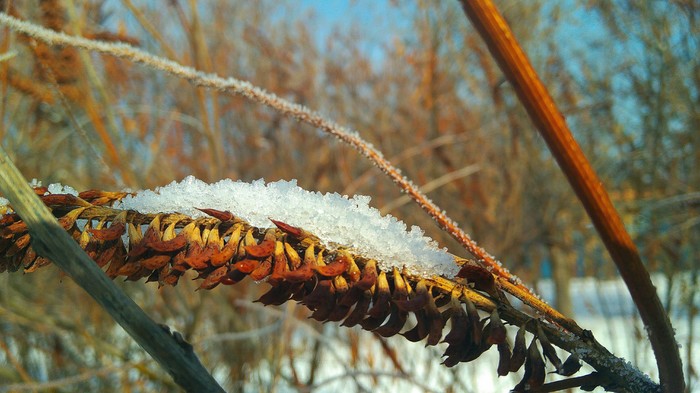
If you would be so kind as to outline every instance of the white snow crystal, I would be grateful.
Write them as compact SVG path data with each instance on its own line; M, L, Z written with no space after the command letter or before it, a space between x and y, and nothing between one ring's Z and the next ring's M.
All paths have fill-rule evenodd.
M78 192L74 189L72 187L63 185L59 183L52 183L54 184L50 184L47 188L49 193L52 194L68 194L76 196L78 196Z
M388 272L392 267L405 268L412 274L424 277L439 275L453 277L459 269L452 256L443 249L439 249L434 241L425 236L422 230L414 225L408 232L405 223L390 215L383 217L377 209L369 206L370 196L355 196L350 198L338 194L307 191L297 186L296 180L266 183L262 179L249 183L227 179L209 185L190 175L179 183L175 182L152 191L148 190L127 197L113 207L134 210L144 213L176 212L195 217L207 216L195 208L211 208L223 211L227 210L257 227L266 228L273 226L271 218L303 229L319 237L326 246L332 248L336 245L346 246L359 255L376 260L380 268Z

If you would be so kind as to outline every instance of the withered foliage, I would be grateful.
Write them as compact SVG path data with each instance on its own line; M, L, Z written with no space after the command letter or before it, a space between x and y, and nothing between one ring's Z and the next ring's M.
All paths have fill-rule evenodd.
M506 327L497 307L486 313L478 310L476 305L454 288L474 290L491 299L497 306L510 307L487 270L473 264L466 265L459 274L465 279L448 288L432 284L429 280L410 275L396 268L391 271L379 270L377 262L342 248L328 249L312 234L283 222L271 220L271 228L256 228L229 212L202 208L207 217L196 218L174 213L152 215L111 208L112 203L128 195L123 192L84 191L77 196L65 194L47 194L45 188L37 188L36 192L51 209L61 225L105 272L111 278L123 277L131 282L145 278L147 282L157 282L159 286L175 286L187 271L193 271L200 282L199 289L209 290L221 285L233 285L249 277L256 282L265 281L272 287L256 301L268 305L280 305L292 299L311 310L310 317L321 322L334 321L348 327L357 325L382 337L400 335L413 342L423 341L429 346L447 343L443 364L449 367L476 359L494 345L500 355L496 371L502 376L525 367L524 376L514 391L525 391L542 386L546 375L544 358L548 360L559 375L569 376L577 372L581 364L573 354L563 364L537 320L528 320L518 331L513 344L508 340ZM16 214L10 213L0 218L0 272L24 270L27 274L51 263L37 253L32 248L27 226ZM525 332L527 323L535 333L529 346L525 347Z

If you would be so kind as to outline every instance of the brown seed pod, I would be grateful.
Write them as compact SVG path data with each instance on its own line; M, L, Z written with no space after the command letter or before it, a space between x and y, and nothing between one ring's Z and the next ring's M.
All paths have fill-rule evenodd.
M176 286L179 280L183 273L179 271L173 269L169 269L163 268L159 277L159 283L161 286L165 285Z
M361 290L368 290L372 288L376 283L377 277L378 275L377 270L376 261L371 259L366 262L365 266L362 271L361 279L354 284Z
M535 388L539 388L544 384L545 374L545 365L538 348L536 344L536 337L533 338L528 348L527 358L525 362L525 371L522 380L514 387L513 391L518 392L525 392Z
M196 242L192 242L187 249L184 259L187 265L192 268L196 270L201 270L205 269L209 266L208 261L210 256L214 253L204 248L201 243Z
M91 234L96 239L102 241L108 241L115 240L120 237L124 234L126 230L126 224L119 222L117 223L113 223L109 228L99 229L87 229L87 232Z
M400 309L410 312L415 312L424 308L428 304L430 295L428 294L428 290L425 281L421 279L416 285L416 290L414 294L410 299L406 300L396 300L394 301Z
M345 305L338 302L334 310L327 316L327 321L336 322L343 320L347 316L350 311L352 306Z
M220 282L223 277L225 277L228 272L228 266L222 266L215 269L207 275L205 279L197 290L201 289L205 289L209 290L217 286Z
M537 336L539 340L542 347L543 352L545 356L552 364L557 370L561 369L562 365L561 361L557 355L555 349L545 334L539 321L536 321L537 331Z
M466 339L469 327L468 317L466 312L459 302L456 297L453 297L450 303L450 317L451 327L449 332L444 338L444 342L451 344L458 344Z
M273 254L273 270L271 275L269 279L271 285L277 285L277 283L283 282L285 273L289 271L288 261L285 255L283 242L279 241L276 241L275 246L275 250Z
M175 237L169 240L165 241L150 241L146 243L147 247L158 252L171 252L180 250L184 248L187 244L187 240L184 234L180 233Z
M143 235L140 229L136 227L133 223L129 223L127 227L128 236L129 240L129 251L127 255L136 257L142 254L147 251L147 247L145 245L143 241Z
M21 233L27 233L27 227L24 221L18 221L4 228L1 233L2 238L11 238L13 235Z
M526 323L521 326L516 334L512 355L510 362L510 371L513 372L517 371L523 364L527 356L526 341L525 342Z
M334 309L327 317L326 321L332 321L336 322L341 320L345 318L349 312L352 305L342 304L342 300L348 292L352 290L343 276L337 276L333 278L333 282L336 294L335 298L337 303Z
M257 282L262 280L268 276L269 276L272 270L272 257L270 256L263 260L260 264L254 271L249 274L250 278Z
M245 274L249 274L253 272L260 265L260 261L251 259L246 259L233 264L232 267L233 269L240 272Z
M351 327L356 325L366 316L369 306L371 302L371 293L368 291L363 291L359 301L355 304L355 308L353 310L342 323L341 326Z
M202 237L202 233L199 227L195 225L191 232L185 235L188 237L189 245L185 257L186 263L192 268L196 270L201 270L205 269L209 266L208 262L213 253L216 251L209 247L205 247L205 243Z
M209 261L212 266L220 266L224 264L232 259L236 253L238 249L238 244L240 240L242 229L242 225L235 225L234 229L229 238L229 241L221 248L217 252L213 252L211 256Z
M498 311L495 307L490 317L490 324L491 328L487 340L489 344L500 344L506 341L506 329L498 313Z
M449 304L450 304L452 298L451 294L443 293L438 293L434 298L435 305L439 308L441 308Z
M20 264L26 273L27 269L33 265L35 261L38 257L35 251L30 247L28 247L23 256L20 262Z
M344 254L347 256L349 262L349 266L347 270L347 276L350 282L356 282L360 279L361 273L361 272L354 259L349 253Z
M128 277L134 274L135 274L141 270L141 268L140 264L131 262L132 263L126 263L119 268L116 273L117 276L126 276Z
M324 299L331 294L331 289L333 286L330 280L320 280L316 285L312 291L302 299L301 303L310 309L315 310L319 306L324 303Z
M302 299L302 304L306 305L309 309L314 310L318 307L326 302L327 298L335 295L331 280L319 280L313 290Z
M348 257L344 255L337 255L333 261L327 265L323 266L315 266L314 270L315 270L320 274L326 277L334 277L342 274L349 269L350 263Z
M16 238L10 246L5 252L5 257L13 257L16 255L20 254L21 257L23 251L29 246L31 240L30 235L27 233Z
M275 247L276 241L273 232L268 231L266 235L264 240L259 244L255 245L249 245L245 247L247 254L252 257L259 258L265 258L273 254Z
M317 261L314 244L310 244L305 250L303 262L303 265L313 270L316 266L317 265L316 261Z
M385 322L391 311L391 294L385 271L380 271L377 281L372 307L368 311L367 316L360 324L363 329L370 331L374 330L380 326Z
M465 298L464 302L465 304L468 317L470 324L470 331L472 335L471 342L476 344L481 343L482 339L482 324L479 317L478 312L476 308L469 298Z
M290 299L292 294L292 284L284 282L276 286L271 287L268 291L254 302L259 302L265 305L280 305L284 303Z
M571 354L557 370L557 374L564 376L570 376L578 372L582 365L581 364L578 357L574 354Z
M117 251L118 248L123 247L123 243L119 244L110 247L106 247L98 252L95 261L100 268L104 267L110 261Z
M529 378L527 383L530 389L537 388L542 386L546 375L544 362L538 348L535 343L534 337L528 349L528 359L526 363L531 361L532 373Z
M29 273L34 271L42 267L47 266L51 264L51 262L49 259L39 256L34 260L34 261L31 266L25 269L25 273Z
M394 336L400 332L406 324L408 313L399 309L395 304L391 304L391 310L388 321L385 324L374 330L374 334L375 333L383 337L390 337Z
M438 315L434 316L428 315L429 321L430 319L428 338L426 342L426 346L433 346L437 345L440 341L442 337L442 332L446 323L446 319L442 319L442 314L438 313Z
M509 344L507 340L497 344L497 348L499 353L499 361L497 369L497 374L500 376L506 376L510 371L510 365L511 353Z
M368 311L368 315L371 317L383 320L388 316L391 308L390 305L391 293L385 271L381 271L377 279L377 287L375 293L375 297L372 308Z
M220 281L221 284L226 285L233 285L239 282L245 278L248 275L240 271L233 269L228 272L226 276L222 277Z
M283 273L284 279L290 282L297 283L301 283L306 282L310 280L314 277L314 272L309 265L304 265L299 268L295 270L291 270Z
M328 320L328 316L334 311L335 307L335 297L328 297L325 302L318 307L309 317L316 320L320 322L324 322Z
M154 255L144 259L140 261L140 265L145 268L151 270L156 270L161 268L166 265L170 261L172 257L169 255Z
M286 255L289 261L291 269L294 270L298 269L301 265L302 261L301 258L294 248L288 243L284 242L285 251Z
M68 206L90 207L93 205L88 202L80 198L70 194L50 194L46 195L41 195L40 198L46 206L57 206L55 205Z
M417 342L422 340L429 335L429 330L430 320L428 319L424 310L419 310L415 312L415 315L417 323L413 328L401 334L407 339L413 342Z
M426 313L426 316L429 321L429 332L426 345L432 346L437 345L442 337L442 332L447 320L443 319L442 315L435 303L431 288L428 290L428 301L424 309Z
M111 260L110 264L105 272L107 276L113 279L118 276L118 272L121 268L126 262L126 255L123 255L120 259L115 252L115 256Z
M235 217L231 212L227 211L222 211L214 209L204 208L195 208L198 210L208 215L218 219L223 222L230 221L234 221Z
M470 283L474 284L474 289L485 292L493 297L498 298L498 292L493 274L484 268L483 267L471 264L465 264L458 273L457 277L465 278Z
M292 226L281 221L270 219L271 222L278 228L285 233L293 237L298 238L302 238L304 233L305 232L301 229L297 227Z

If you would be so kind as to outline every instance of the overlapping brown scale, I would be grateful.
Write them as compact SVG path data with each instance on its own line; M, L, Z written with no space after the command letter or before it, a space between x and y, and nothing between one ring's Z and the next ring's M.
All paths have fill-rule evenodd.
M490 344L501 344L506 342L506 329L500 317L497 309L495 308L492 312L489 321L490 328L489 330L489 334L486 341Z
M540 323L537 321L537 336L545 356L557 370L561 370L562 366L562 363L557 354L554 348L545 334Z
M372 307L367 311L367 317L359 323L363 329L371 331L379 327L388 317L391 311L391 293L386 273L382 270L377 277L377 282L372 303Z
M313 311L310 317L322 322L326 320L335 307L336 300L335 299L335 289L332 280L319 280L317 285L309 295L305 296L303 303Z
M336 293L336 306L327 317L327 321L337 322L343 320L348 314L352 306L357 300L353 301L348 300L352 298L358 298L355 294L360 295L356 288L351 289L346 279L342 276L337 276L333 278L333 282Z
M474 287L474 289L485 292L495 298L499 298L498 292L493 274L483 267L469 263L464 265L463 265L457 275L457 277L463 278Z
M272 221L275 227L262 231L233 216L230 212L201 208L209 217L196 219L174 214L144 215L134 212L111 210L107 206L127 194L87 191L76 197L46 195L44 199L51 204L61 223L111 278L124 277L130 280L145 278L163 285L176 285L187 271L196 271L200 289L209 290L221 284L233 285L249 277L256 281L267 281L272 287L256 301L269 305L279 305L293 299L311 310L310 318L320 321L341 321L344 326L359 326L385 338L401 334L409 340L434 345L442 341L447 344L443 363L448 366L473 360L495 344L499 354L497 373L503 375L517 371L525 364L525 376L516 389L540 386L544 378L544 356L562 376L573 375L581 365L574 355L562 363L539 323L534 340L526 348L524 324L518 331L512 347L498 309L482 318L474 304L458 290L453 293L431 287L430 281L411 277L397 269L382 271L375 260L359 257L343 249L328 251L315 237L304 230L279 221ZM49 263L31 250L26 226L15 214L0 217L0 271L22 267L28 272ZM468 286L487 294L496 301L502 296L491 273L478 265L467 264L458 273ZM80 216L89 218L81 230L75 223ZM542 348L542 354L536 344L538 340Z
M362 320L367 314L371 301L372 296L370 290L362 290L361 288L357 288L360 293L359 298L354 307L351 313L346 317L341 326L351 327L359 324Z
M224 265L228 261L232 260L238 249L243 227L242 225L234 225L230 234L227 233L230 239L215 253L211 256L209 261L211 265L216 267ZM220 244L224 242L221 236L219 236L219 242Z
M545 369L545 365L536 343L537 338L534 336L528 348L526 361L525 362L525 371L523 377L519 383L513 388L512 392L524 392L541 387L544 383L546 373Z
M511 356L510 345L506 340L502 342L497 344L497 347L499 355L499 360L497 368L497 374L500 376L506 376L510 371L510 364Z
M518 371L525 361L527 356L527 351L525 338L526 326L524 323L519 329L516 335L513 348L512 355L509 366L511 372Z
M115 201L120 200L131 194L124 192L109 192L97 190L88 190L79 193L78 197L84 200L89 202L93 205L98 206L109 205Z

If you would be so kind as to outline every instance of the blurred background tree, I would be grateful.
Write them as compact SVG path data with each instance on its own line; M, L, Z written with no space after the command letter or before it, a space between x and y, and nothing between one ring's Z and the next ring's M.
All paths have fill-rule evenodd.
M239 77L278 95L320 111L357 130L396 164L486 248L532 286L553 282L551 301L567 316L577 313L569 284L576 276L610 280L617 275L581 208L493 60L455 2L421 1L416 3L255 1L249 2L39 0L5 1L0 6L10 14L71 34L128 43L208 72ZM312 190L371 195L375 206L411 225L418 225L456 255L465 253L416 206L407 202L386 177L349 148L306 126L238 97L223 95L118 59L40 44L4 30L0 36L0 139L26 177L88 189L152 188L192 174L208 182L227 177L244 180L297 178L301 187ZM663 298L676 326L682 323L689 392L698 385L692 358L700 235L700 69L698 62L700 6L695 1L649 2L621 1L503 1L497 2L624 216L650 269L666 276ZM416 356L402 340L385 340L357 330L324 326L306 319L306 312L291 305L267 310L250 303L262 291L255 283L196 294L193 286L159 289L136 282L123 286L153 317L184 333L219 380L231 391L309 390L343 388L364 391L382 387L466 391L476 390L475 366L439 367L439 350ZM168 391L174 386L83 293L53 269L28 275L0 275L0 384L70 391ZM590 306L598 314L605 312L603 300ZM642 346L646 333L638 326L638 343Z

